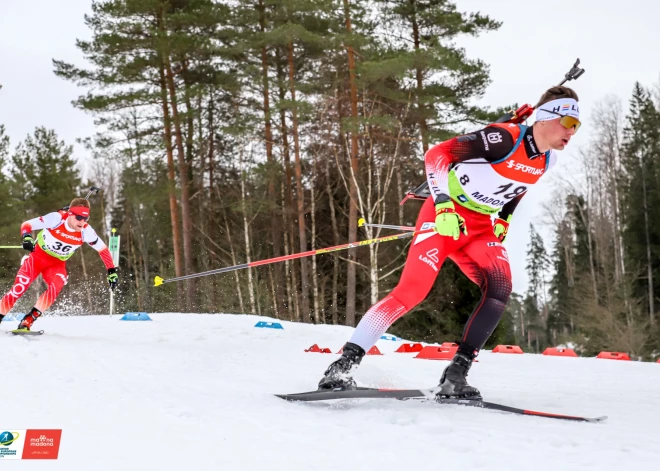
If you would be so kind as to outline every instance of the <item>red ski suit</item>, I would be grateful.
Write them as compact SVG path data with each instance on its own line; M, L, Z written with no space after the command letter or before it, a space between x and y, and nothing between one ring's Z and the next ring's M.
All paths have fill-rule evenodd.
M14 285L5 295L0 302L0 315L6 315L18 300L27 290L32 282L41 274L44 281L47 285L47 289L38 300L34 307L42 313L51 306L64 286L67 282L66 260L85 242L98 251L106 267L111 268L115 266L112 257L106 245L97 235L90 225L85 225L81 233L71 229L66 222L69 213L65 211L59 211L24 222L21 227L21 235L29 233L34 230L43 229L38 235L34 250L23 262L16 277Z
M435 227L434 195L449 194L454 203L456 212L465 219L468 235L461 234L458 240L431 231L414 237L399 283L392 292L370 308L359 323L350 341L368 351L390 325L425 299L432 288L443 263L448 258L457 264L465 275L482 289L482 297L465 326L459 349L468 354L481 349L498 324L512 290L511 275L507 251L493 232L492 214L499 211L498 216L506 222L529 186L533 185L554 163L556 158L553 152L538 153L531 127L504 124L490 126L480 131L449 140L430 149L425 157L427 175L432 196L425 201L417 218L416 231Z

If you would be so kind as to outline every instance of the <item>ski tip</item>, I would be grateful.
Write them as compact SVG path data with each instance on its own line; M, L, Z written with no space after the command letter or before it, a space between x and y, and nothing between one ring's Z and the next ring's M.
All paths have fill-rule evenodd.
M594 423L599 423L604 421L608 419L608 416L603 416L595 418L590 418L586 419L587 422Z
M292 402L296 402L300 400L301 399L296 398L295 395L296 394L274 394L274 396L287 401Z
M163 284L163 278L156 276L154 279L154 287L157 287Z

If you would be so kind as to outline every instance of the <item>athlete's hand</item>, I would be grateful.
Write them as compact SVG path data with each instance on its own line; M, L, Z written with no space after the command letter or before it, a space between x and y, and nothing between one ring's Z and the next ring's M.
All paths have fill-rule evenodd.
M496 218L495 222L493 227L495 236L503 243L508 234L509 222L500 218Z
M114 291L118 283L118 279L117 268L109 268L108 270L108 274L107 279L111 289L112 290Z
M22 241L22 245L23 249L24 249L31 252L34 251L34 241L31 235L32 234L27 233L23 235Z
M465 235L469 235L468 234L464 218L457 213L456 213L454 205L452 201L448 201L446 202L435 204L435 214L436 212L435 225L436 231L443 236L450 236L454 238L454 240L458 240L461 232Z

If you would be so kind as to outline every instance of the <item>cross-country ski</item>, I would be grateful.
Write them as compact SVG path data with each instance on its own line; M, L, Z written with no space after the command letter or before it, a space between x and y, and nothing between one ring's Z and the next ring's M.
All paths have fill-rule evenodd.
M660 109L659 2L535 2L443 0L38 0L4 2L0 19L0 341L1 352L0 460L22 460L21 468L75 471L158 470L322 471L481 470L587 471L655 469L660 461L657 426L660 421Z

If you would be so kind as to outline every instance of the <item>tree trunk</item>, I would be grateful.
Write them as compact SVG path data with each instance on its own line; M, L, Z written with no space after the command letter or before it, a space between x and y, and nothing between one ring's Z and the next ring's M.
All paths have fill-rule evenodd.
M319 296L318 275L316 255L312 256L312 282L314 314L314 320L316 324L321 323L319 300L320 300ZM311 250L316 250L316 229L315 206L315 196L314 187L313 183L310 187L310 198L311 206L310 210L311 220ZM315 154L314 163L314 171L313 180L317 182L317 174L316 170L317 166L317 160Z
M288 320L293 320L296 312L293 297L293 292L291 276L286 275L291 272L291 260L285 260L284 264L285 268L284 272L285 286L285 291L287 299L287 308ZM288 239L286 232L283 235L283 243L284 255L286 256L290 255ZM281 200L286 201L285 192L285 185L283 181L280 186ZM284 214L285 227L286 225L286 212Z
M214 172L215 132L214 121L213 94L211 96L209 102L208 122L209 130L208 161L209 181L209 201L208 222L209 236L215 240L217 237L217 232L215 218L215 207ZM210 298L213 306L217 306L217 285L215 277L211 281L211 294ZM217 266L218 258L214 251L211 255L211 266Z
M191 241L191 234L190 193L187 163L183 145L183 136L181 128L181 120L178 110L176 89L172 70L169 57L167 53L163 54L165 65L165 76L170 98L170 102L172 109L172 117L175 129L175 139L178 156L179 170L179 177L182 191L181 194L183 234L184 263L186 274L190 274L194 271ZM194 286L193 280L186 280L186 302L188 311L193 310L195 305Z
M246 171L243 167L243 149L241 146L240 156L241 170L240 168L241 176L241 201L243 222L244 236L245 240L246 260L247 264L251 263L251 243L248 219L247 214L245 179L245 175ZM247 268L248 280L248 287L251 310L251 313L256 313L256 306L254 292L253 273L251 268Z
M644 174L644 166L642 160L641 164L642 172L641 181L642 179L643 200L644 222L645 239L646 243L647 266L648 288L648 296L649 300L648 304L650 321L652 325L655 323L654 312L654 298L653 275L652 257L650 239L649 228L648 205L646 181Z
M298 131L298 121L294 75L295 69L293 51L294 47L291 41L288 46L289 80L291 99L293 103L292 110L292 129L294 144L295 168L298 228L300 248L301 252L307 251L307 241L305 224L304 191L302 184L302 172ZM308 263L306 258L299 259L301 270L301 280L302 302L301 309L303 322L310 323L309 283Z
M131 229L128 232L128 239L129 251L131 262L133 269L135 286L138 306L139 311L143 309L143 305L139 282L140 278L139 269L136 258L135 254L134 241L134 237Z
M232 265L238 265L237 260L231 236L231 232L225 208L222 205L222 211L225 224L225 229L229 246L232 261ZM239 304L241 313L245 313L245 309L242 292L240 279L239 275L238 270L234 270L234 274L236 285L237 292L239 300Z
M187 70L186 59L184 58L182 62L182 74L184 89L184 101L186 108L186 112L185 116L187 127L185 139L186 165L188 173L188 181L190 186L194 182L193 167L192 163L193 159L194 121L194 109L191 100L191 84L187 77Z
M423 71L421 67L417 65L416 70L417 94L417 99L418 117L423 149L424 154L428 151L429 143L427 125L425 117L425 107L421 97L423 89ZM410 5L416 11L413 13L412 20L414 47L417 53L420 49L420 39L419 28L416 14L417 0L409 0Z
M167 93L164 66L161 66L160 70L161 100L163 114L164 128L164 132L163 136L167 155L169 203L170 211L175 270L176 277L183 276L181 261L180 246L181 248L180 224L178 212L178 206L176 198L176 186L171 132L171 123ZM177 307L179 311L183 311L183 302L184 296L182 283L177 283Z
M594 299L597 303L599 298L598 294L596 275L595 271L592 239L591 216L589 213L589 207L587 202L587 207L586 212L578 200L575 204L578 209L580 213L580 216L587 229L587 238L589 262L590 271L592 284L592 288L594 292Z
M357 187L358 165L358 149L357 120L358 115L357 104L357 90L354 51L352 45L346 45L348 60L349 79L350 87L351 115L354 127L351 131L351 147L350 158L351 176L349 186L349 227L348 242L357 242L357 219L358 215L357 206L358 202ZM346 325L355 326L356 302L356 267L357 253L356 248L348 249L347 287L346 298ZM346 28L350 38L352 31L349 5L348 0L343 0Z
M284 109L280 107L280 115L283 159L285 168L285 201L286 205L285 212L285 218L289 233L288 232L289 243L288 250L293 253L295 245L295 231L293 217L295 213L293 204L292 187L291 183L293 179L290 160L290 148L288 138L288 129L286 121L286 114ZM293 304L289 309L293 308L295 320L300 320L300 294L297 290L298 284L295 262L287 262L288 271L291 275ZM284 100L286 96L286 91L283 85L285 83L286 75L279 61L277 67L280 101Z
M273 257L281 257L282 249L282 233L281 214L278 210L276 162L273 153L273 143L270 106L269 99L268 56L266 46L261 49L264 126L264 134L268 167L268 189L269 201L272 206L271 213L271 228L273 248ZM282 280L284 275L281 264L274 264L271 269L272 276L274 280L275 296L275 309L280 315L284 315L287 307L285 301L284 290ZM260 29L263 34L265 31L265 11L264 0L259 0L258 4Z
M339 233L337 223L334 198L330 184L330 172L328 159L324 159L326 171L326 192L328 196L328 200L329 204L333 237L333 245L339 245ZM332 304L331 309L332 323L337 326L338 322L338 283L339 261L337 253L333 252L333 267L332 290Z

